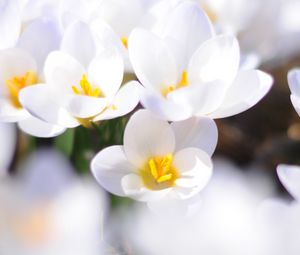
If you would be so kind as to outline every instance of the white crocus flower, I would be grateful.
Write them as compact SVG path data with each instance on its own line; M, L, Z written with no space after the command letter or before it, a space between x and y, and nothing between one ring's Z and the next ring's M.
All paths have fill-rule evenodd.
M291 91L291 101L294 107L298 114L299 116L300 114L300 69L294 69L288 72L288 79L289 87Z
M210 157L215 148L217 140L217 132L215 124L212 120L204 118L196 119L192 119L182 122L172 123L171 125L167 122L160 120L150 112L146 110L140 110L131 117L125 129L123 146L111 146L99 152L92 161L91 166L92 171L95 177L100 184L111 193L121 196L127 196L140 201L158 201L165 198L181 200L190 198L196 194L205 187L211 176L212 172L212 163Z
M162 35L158 36L144 29L134 29L129 39L129 54L133 67L138 78L145 88L144 95L141 100L144 107L152 111L162 118L173 121L183 120L193 116L207 116L213 118L219 118L231 116L247 110L258 102L269 90L272 84L272 78L267 74L258 70L239 70L240 60L239 44L233 36L227 35L214 36L212 26L207 17L196 4L186 2L181 4L171 13Z
M27 133L36 136L46 137L58 135L64 131L64 128L46 123L30 115L28 111L24 109L20 101L19 96L21 90L27 87L31 87L37 84L41 76L41 74L37 64L33 57L28 52L15 48L1 51L0 54L0 85L1 89L0 91L1 95L0 104L0 120L3 122L17 122L20 128Z
M126 114L132 110L137 104L139 100L139 86L137 82L133 81L126 84L120 88L123 76L123 64L122 57L115 51L108 50L99 54L85 67L70 55L61 51L52 52L48 57L46 61L44 70L46 83L31 87L22 90L20 97L23 105L33 114L42 120L68 128L72 128L80 125L89 126L92 121L115 118Z
M58 48L61 40L61 32L56 20L47 17L43 17L31 21L23 28L22 32L18 37L16 44L16 48L11 48L0 51L0 71L1 75L0 82L0 88L1 97L0 102L1 106L0 115L0 120L4 122L18 122L19 127L24 131L29 134L40 137L50 137L58 135L64 131L64 128L44 122L30 115L23 107L19 98L19 92L24 88L44 81L43 68L45 59L50 52Z

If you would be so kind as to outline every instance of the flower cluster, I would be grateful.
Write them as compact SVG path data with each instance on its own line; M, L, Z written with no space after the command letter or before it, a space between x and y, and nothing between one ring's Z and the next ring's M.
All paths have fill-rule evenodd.
M133 114L125 129L123 146L117 145L103 149L92 160L91 169L98 182L107 190L119 196L128 196L138 200L150 202L188 199L199 193L209 181L213 168L211 158L217 143L217 129L213 119L236 115L252 107L264 97L271 88L273 80L269 74L242 64L246 53L241 51L235 33L229 33L221 16L205 1L106 0L98 1L45 1L39 5L36 1L20 2L16 0L4 0L0 7L0 30L2 34L0 44L0 121L5 122L16 122L23 131L37 137L53 137L61 134L67 129L82 126L89 128L104 120L109 120L126 115L134 110L140 102L143 109ZM293 102L297 105L297 91L292 84ZM291 74L291 80L297 80L297 74Z

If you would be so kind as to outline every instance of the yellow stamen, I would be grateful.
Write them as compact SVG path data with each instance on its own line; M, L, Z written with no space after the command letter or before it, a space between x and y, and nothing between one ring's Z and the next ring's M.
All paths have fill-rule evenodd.
M126 37L121 37L121 41L125 48L127 49L128 47L128 38Z
M162 95L165 97L171 92L177 89L188 86L189 84L188 78L187 76L187 72L185 71L183 71L181 76L181 80L175 85L170 85L166 87L161 90Z
M92 97L98 97L103 96L102 92L99 87L97 87L93 89L92 86L88 80L85 74L83 74L81 79L79 83L81 89L77 88L76 86L72 86L72 88L73 92L77 95L84 95Z
M148 189L155 190L159 190L175 186L175 182L179 176L178 172L177 171L173 165L173 155L171 154L166 154L168 155L162 157L158 156L150 158L146 163L144 168L140 170L140 174L144 183L144 184Z
M22 76L15 76L10 79L6 80L5 83L7 87L12 105L17 108L22 108L22 106L20 102L18 97L20 90L28 86L33 85L37 83L37 76L34 72L28 71Z

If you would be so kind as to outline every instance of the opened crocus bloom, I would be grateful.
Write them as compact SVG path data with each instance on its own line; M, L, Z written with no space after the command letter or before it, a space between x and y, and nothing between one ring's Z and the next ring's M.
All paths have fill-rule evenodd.
M234 115L246 110L256 104L269 90L272 84L272 78L267 74L258 70L239 70L240 58L239 44L233 36L227 35L215 36L210 22L206 14L201 10L197 4L189 2L185 2L178 5L171 13L159 35L153 33L144 29L135 29L131 34L128 44L130 60L137 76L145 88L141 101L144 107L150 110L162 118L173 121L183 120L193 116L207 116L213 118L220 118Z
M70 55L61 51L52 52L48 57L45 64L45 76L46 84L41 84L37 86L27 88L22 90L20 97L23 105L36 116L42 120L68 128L75 127L81 125L89 127L93 121L97 121L105 119L109 119L124 115L131 111L137 104L139 100L139 87L138 83L134 81L126 84L120 88L123 76L123 63L122 58L117 51L112 51L108 50L103 52L92 59L86 68L76 59Z
M146 110L140 110L133 115L125 128L124 141L124 146L112 146L103 150L96 155L91 164L92 171L97 180L104 188L113 193L120 196L128 196L135 199L143 201L155 201L163 199L186 199L192 197L205 187L210 178L212 171L212 165L210 157L215 149L217 138L217 130L214 122L207 118L193 118L182 122L178 122L170 124L166 121L160 120L150 112Z

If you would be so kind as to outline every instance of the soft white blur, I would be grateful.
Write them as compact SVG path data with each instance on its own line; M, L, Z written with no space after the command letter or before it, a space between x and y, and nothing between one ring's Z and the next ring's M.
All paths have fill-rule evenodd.
M145 208L140 208L133 213L131 210L126 217L120 219L120 214L115 218L116 224L116 233L120 227L120 221L126 220L123 230L123 235L129 246L139 254L181 255L183 254L196 255L200 254L211 255L219 254L226 255L269 254L270 246L270 241L263 223L258 220L256 216L258 206L262 201L273 193L273 187L266 177L260 174L244 173L228 162L223 160L215 160L215 164L214 175L208 187L199 198L201 201L201 205L193 214L186 217L174 213L175 208L170 207L167 213L159 215L150 211Z
M22 164L17 176L9 177L3 179L0 185L0 255L36 255L61 255L65 254L80 255L93 255L99 254L104 246L103 241L103 222L107 212L107 201L104 192L90 179L78 178L67 159L57 152L52 150L44 149L33 153L26 162Z

